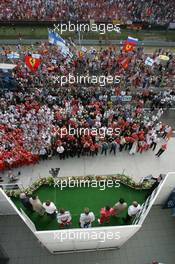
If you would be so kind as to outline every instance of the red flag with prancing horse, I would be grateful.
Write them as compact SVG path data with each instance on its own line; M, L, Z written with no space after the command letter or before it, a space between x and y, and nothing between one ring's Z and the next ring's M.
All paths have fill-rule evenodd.
M25 56L25 63L27 67L32 71L30 72L36 72L38 68L41 63L41 59L35 58L34 58L31 56Z

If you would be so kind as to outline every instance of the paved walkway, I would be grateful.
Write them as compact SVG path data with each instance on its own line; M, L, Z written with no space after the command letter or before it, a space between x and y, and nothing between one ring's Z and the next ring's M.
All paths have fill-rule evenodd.
M159 158L155 157L155 152L151 151L145 152L142 154L137 153L131 156L126 152L119 153L115 156L111 155L105 156L99 155L96 157L91 157L71 158L64 160L59 160L57 157L52 160L44 161L40 161L40 163L35 165L25 167L18 169L13 170L16 174L19 170L21 171L20 182L24 186L30 185L33 181L39 177L49 176L49 172L50 168L61 167L60 176L73 176L98 175L106 175L118 173L123 173L132 177L138 182L142 177L152 174L153 176L157 176L161 173L165 173L175 171L175 161L174 154L175 138L172 138L169 142L168 146L168 150ZM4 182L7 182L7 171L1 175L5 179Z
M158 206L154 206L152 209L140 231L135 235L119 250L79 253L59 255L52 255L44 248L40 244L27 227L18 216L0 216L0 245L4 248L10 259L9 264L76 264L131 264L151 264L154 259L165 264L175 264L175 220L171 215L171 211L162 209Z

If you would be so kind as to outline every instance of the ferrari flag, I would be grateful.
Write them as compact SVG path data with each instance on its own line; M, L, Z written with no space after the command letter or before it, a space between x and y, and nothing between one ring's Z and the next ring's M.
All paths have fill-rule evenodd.
M124 44L122 51L128 52L133 51L133 50L135 46L136 45L127 41L125 41Z
M122 50L126 52L134 51L133 50L136 45L137 45L138 41L138 39L137 38L129 37L128 37L126 41L124 43L123 49Z
M35 58L34 58L31 56L25 56L25 63L27 67L32 71L30 72L36 72L38 68L41 63L41 59Z

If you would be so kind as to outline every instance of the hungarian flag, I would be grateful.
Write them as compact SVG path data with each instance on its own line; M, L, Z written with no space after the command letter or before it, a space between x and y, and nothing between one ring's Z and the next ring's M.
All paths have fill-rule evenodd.
M41 63L41 59L35 58L34 58L31 56L25 56L25 63L27 67L32 71L30 72L36 72L38 68Z
M132 42L125 41L124 44L122 51L128 52L133 51L133 50L136 45L135 43L130 43Z
M129 58L125 58L121 63L122 67L125 69L127 69L129 65Z

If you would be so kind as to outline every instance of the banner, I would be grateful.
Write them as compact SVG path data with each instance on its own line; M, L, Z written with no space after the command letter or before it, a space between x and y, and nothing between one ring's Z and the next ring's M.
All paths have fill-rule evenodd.
M38 59L40 59L41 55L39 54L32 54L32 57Z
M87 51L88 50L84 47L82 47L81 49L85 54Z
M127 25L127 29L133 29L131 30L135 29L133 30L139 30L143 28L143 25L141 24L129 24L131 25ZM131 21L131 23L132 23L132 22Z
M116 102L116 101L129 102L132 100L132 96L126 96L128 95L120 96L113 96L115 95L111 96L111 101Z
M72 54L67 46L65 46L61 48L61 53L64 57L68 57L67 56L71 58L73 57L73 54Z
M159 59L166 62L169 60L169 57L164 55L159 55Z
M130 102L132 100L132 96L130 96L124 95L126 96L122 96L122 101L126 102Z
M171 22L168 27L168 29L175 29L175 22Z
M56 64L57 62L57 60L56 59L52 59L51 62L52 64Z
M5 70L11 70L13 69L18 65L5 63L0 63L0 69Z
M147 58L145 61L145 65L152 66L154 64L154 60L152 58L148 57Z
M16 52L10 52L12 53L8 53L7 56L8 59L19 59L20 57L20 55Z
M114 19L113 21L112 19L112 24L114 25L118 25L122 24L122 21L118 19Z

